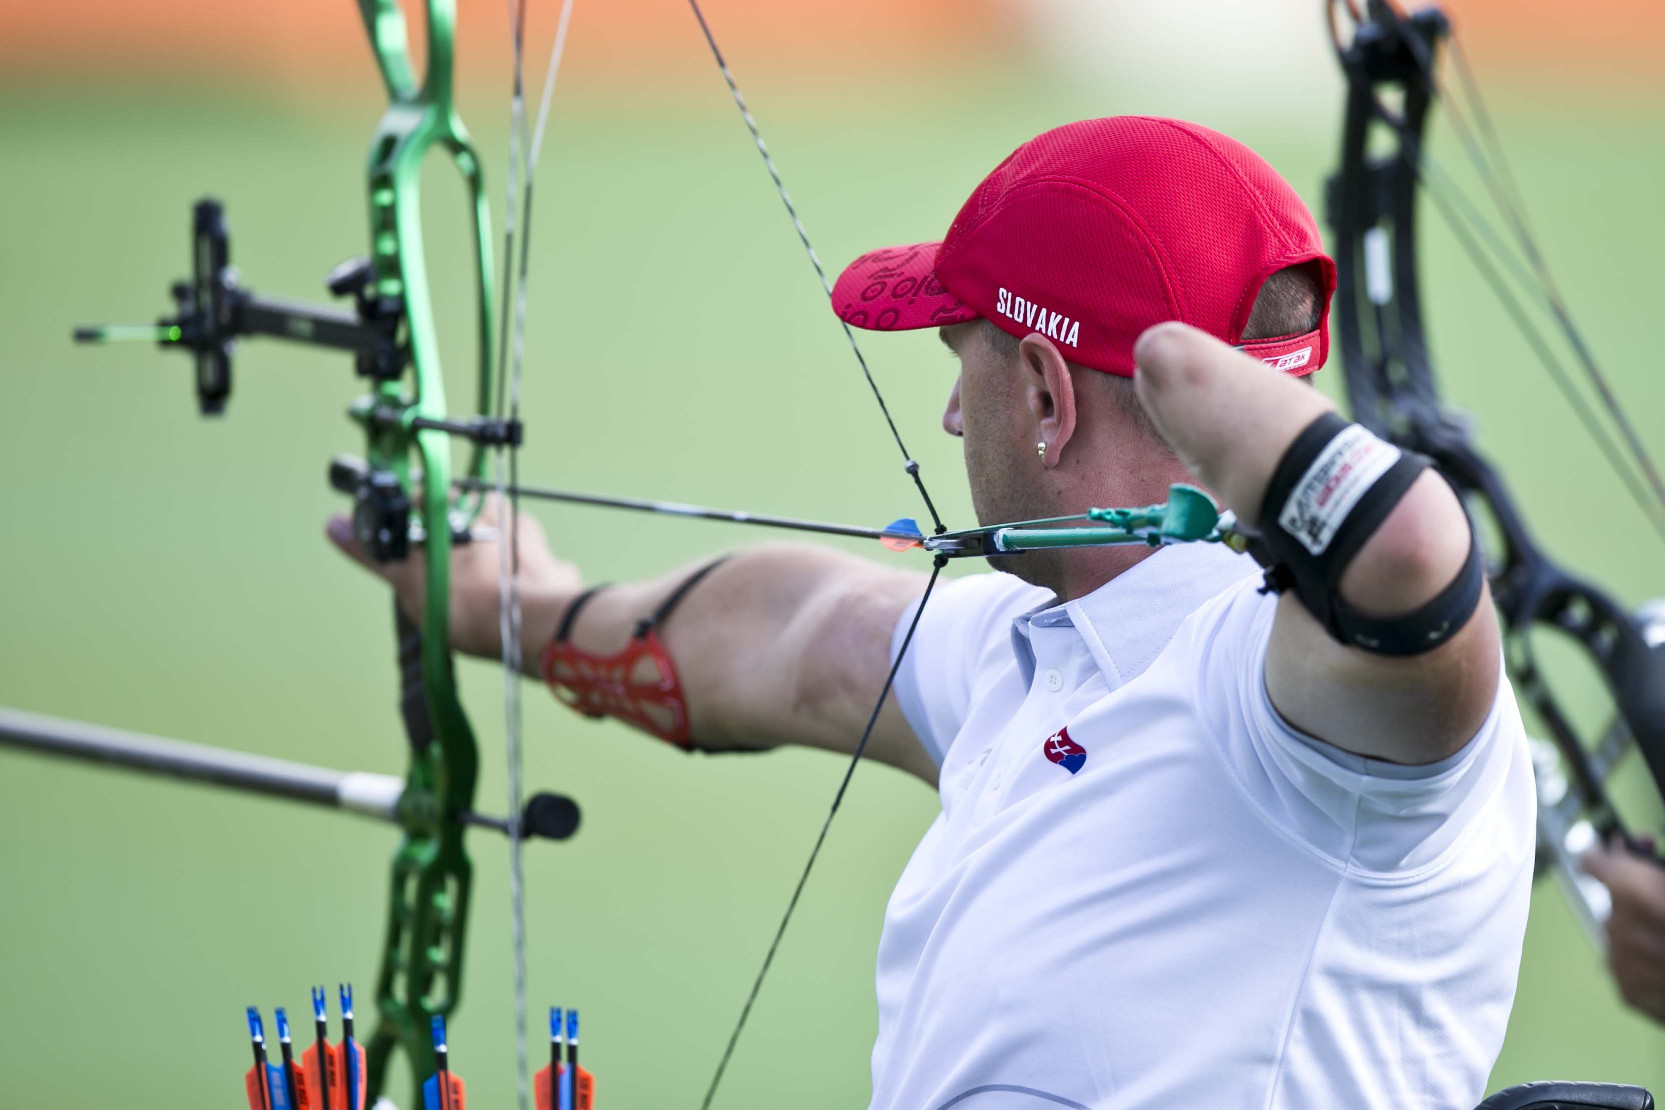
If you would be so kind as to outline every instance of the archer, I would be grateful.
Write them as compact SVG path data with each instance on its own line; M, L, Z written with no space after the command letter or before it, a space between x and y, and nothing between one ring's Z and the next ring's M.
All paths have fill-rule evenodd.
M646 581L595 588L551 553L535 522L521 523L525 659L569 701L701 752L756 750L790 742L850 753L894 667L867 751L937 787L943 806L892 894L878 951L873 1107L938 1107L990 1088L1072 1106L1468 1106L1479 1098L1501 1043L1515 988L1532 871L1534 803L1530 764L1471 525L1455 494L1426 462L1341 419L1322 395L1297 381L1324 363L1334 271L1306 206L1266 162L1228 137L1178 120L1115 118L1063 126L1026 143L977 187L942 241L873 252L853 262L835 287L832 306L849 325L884 330L935 327L960 366L942 422L963 444L972 499L982 524L1077 514L1085 505L1150 503L1177 481L1199 481L1260 534L1251 558L1217 545L1074 548L992 558L996 572L957 579L920 604L921 577L811 546L762 546ZM483 541L456 551L452 598L455 647L498 656L499 552ZM376 565L335 519L331 539L391 583L413 617L423 590L421 559Z

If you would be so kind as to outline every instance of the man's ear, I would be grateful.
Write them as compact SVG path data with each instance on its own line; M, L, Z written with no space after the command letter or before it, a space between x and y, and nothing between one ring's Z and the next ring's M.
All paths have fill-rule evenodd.
M1050 468L1057 465L1075 430L1077 409L1073 375L1067 361L1049 339L1037 333L1030 333L1019 342L1018 353L1022 376L1024 403L1032 419L1037 444L1045 443L1044 452L1039 452L1043 465Z

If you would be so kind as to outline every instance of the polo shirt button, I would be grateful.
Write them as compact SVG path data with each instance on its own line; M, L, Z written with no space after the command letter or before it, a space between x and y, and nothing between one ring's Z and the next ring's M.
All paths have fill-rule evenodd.
M1055 669L1050 669L1045 672L1044 679L1045 685L1048 691L1057 692L1063 688L1063 678L1060 672Z

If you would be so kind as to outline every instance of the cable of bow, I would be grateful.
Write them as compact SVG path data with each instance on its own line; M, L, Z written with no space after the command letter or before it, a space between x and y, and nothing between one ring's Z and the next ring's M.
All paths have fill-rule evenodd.
M690 6L708 46L776 189L825 295L831 299L832 287L767 145L697 0L690 0ZM842 330L893 439L904 459L904 468L916 487L937 532L946 530L920 474L920 468L907 449L900 432L850 325L840 319Z
M543 84L535 126L529 136L524 86L526 0L507 0L512 54L512 80L504 229L503 272L494 414L511 432L496 454L494 472L497 512L507 514L505 536L499 538L499 617L504 691L505 773L509 825L509 855L517 1105L528 1110L531 1093L527 1025L527 970L521 798L523 794L523 739L521 710L522 652L519 576L519 487L518 454L530 231L535 174L571 16L572 0L563 0Z

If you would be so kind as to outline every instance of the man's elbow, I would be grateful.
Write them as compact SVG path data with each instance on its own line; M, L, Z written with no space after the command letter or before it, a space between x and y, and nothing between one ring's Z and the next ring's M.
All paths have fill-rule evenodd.
M1370 616L1390 617L1413 612L1445 590L1462 570L1475 539L1463 508L1449 485L1433 470L1425 471L1352 560L1340 581L1340 594L1348 604Z
M1400 763L1429 763L1462 748L1490 715L1500 680L1500 626L1483 583L1473 607L1450 636L1431 650L1404 656L1384 656L1352 647L1332 659L1332 670L1318 669L1356 691L1343 708L1311 711L1338 735L1353 735L1368 751ZM1389 620L1415 613L1452 585L1464 571L1476 538L1457 496L1435 471L1426 471L1359 551L1341 578L1340 595L1350 606L1370 617ZM1334 689L1315 698L1330 706Z

